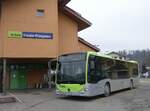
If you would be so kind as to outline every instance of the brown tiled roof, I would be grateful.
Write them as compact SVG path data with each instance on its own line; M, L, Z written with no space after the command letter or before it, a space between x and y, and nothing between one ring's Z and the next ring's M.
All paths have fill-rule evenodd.
M92 25L89 21L84 18L78 13L72 9L66 6L65 5L71 0L59 0L59 10L63 12L66 16L70 17L70 18L78 23L78 31L80 31L91 26Z
M82 38L80 37L78 37L78 40L82 43L91 48L97 52L101 51L100 50L99 48L93 45Z

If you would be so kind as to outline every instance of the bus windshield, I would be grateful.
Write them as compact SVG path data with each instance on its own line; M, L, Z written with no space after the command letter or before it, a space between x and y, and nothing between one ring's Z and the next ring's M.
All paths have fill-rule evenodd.
M86 54L84 53L79 53L81 54L77 54L67 55L59 57L59 69L57 77L57 83L60 84L84 84L85 82L85 74L86 58Z

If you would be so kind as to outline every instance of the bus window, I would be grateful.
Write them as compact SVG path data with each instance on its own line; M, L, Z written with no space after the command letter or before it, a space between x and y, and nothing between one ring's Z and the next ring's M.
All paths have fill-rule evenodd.
M57 76L57 84L84 84L85 82L85 74L86 58L86 53L78 53L76 54L66 55L59 57L58 68L59 68Z
M118 79L125 79L129 78L128 71L118 71L117 75L118 73Z
M108 73L105 71L106 67L105 61L104 63L101 57L91 56L89 59L89 65L88 78L88 82L91 83L96 83L101 80L104 79L108 78Z
M95 75L94 76L95 72L95 56L91 56L89 57L88 66L88 82L90 83L94 83L95 79L94 81Z
M107 78L113 79L111 78L116 78L116 74L114 72L114 68L115 64L114 60L106 59L104 60L103 61L103 65L104 65L102 69L103 69L103 72L105 72Z
M133 69L132 70L132 76L134 77L138 77L138 66L139 65L135 64Z

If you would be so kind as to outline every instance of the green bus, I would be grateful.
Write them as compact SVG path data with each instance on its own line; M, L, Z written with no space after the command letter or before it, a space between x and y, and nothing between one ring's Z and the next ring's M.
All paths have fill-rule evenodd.
M94 52L80 52L78 53L66 54L59 57L58 60L58 72L56 76L56 94L58 95L71 96L81 96L90 97L99 95L104 94L105 96L109 96L112 92L128 88L134 89L138 84L138 62L119 59L117 59L105 54Z

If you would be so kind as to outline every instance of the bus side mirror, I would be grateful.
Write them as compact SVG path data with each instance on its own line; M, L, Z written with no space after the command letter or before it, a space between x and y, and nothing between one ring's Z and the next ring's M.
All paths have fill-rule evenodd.
M48 68L51 73L53 70L53 73L57 73L58 71L57 72L58 68L58 64L57 60L52 60L48 62Z

